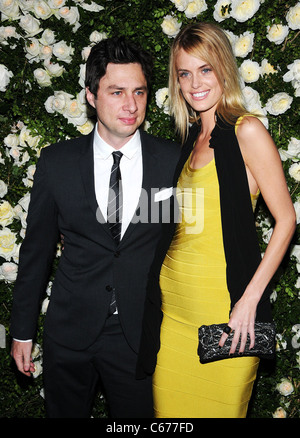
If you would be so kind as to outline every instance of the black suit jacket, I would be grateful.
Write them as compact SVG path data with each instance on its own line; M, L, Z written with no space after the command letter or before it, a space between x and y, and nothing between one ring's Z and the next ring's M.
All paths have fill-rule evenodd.
M155 193L167 187L172 187L174 170L179 157L179 146L172 142L155 138L141 131L143 166L143 193L148 195L143 197L136 213L144 220L129 225L119 245L115 243L97 205L94 183L93 156L93 132L89 135L72 140L61 142L43 149L37 166L28 214L26 235L21 247L19 269L14 291L14 297L11 322L11 335L18 339L29 339L35 336L37 321L40 310L40 302L44 294L49 278L50 271L60 232L64 235L64 249L61 256L52 289L50 301L46 316L45 327L46 334L59 343L78 350L88 347L99 335L107 317L113 287L115 289L120 321L127 339L132 348L137 352L140 338L148 272L153 259L155 248L159 239L164 219L162 210L167 212L169 199L154 202ZM145 205L148 205L148 217L151 217L151 208L156 210L154 222L145 219ZM165 204L158 215L157 208Z

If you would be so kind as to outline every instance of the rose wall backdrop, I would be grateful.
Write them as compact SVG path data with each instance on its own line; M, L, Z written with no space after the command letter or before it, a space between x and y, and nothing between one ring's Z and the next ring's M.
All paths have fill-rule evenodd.
M0 418L44 417L42 373L43 367L43 354L41 346L43 320L51 294L51 278L42 304L38 335L34 351L36 372L32 379L23 378L16 372L10 357L9 322L13 288L18 269L19 248L26 231L26 217L35 168L41 148L60 140L88 134L94 126L93 116L86 104L84 86L85 63L91 47L101 39L120 34L136 40L153 53L155 64L153 87L144 129L156 135L174 139L174 126L168 114L168 60L170 43L183 25L196 21L217 22L228 34L240 69L246 105L252 111L259 111L265 115L264 122L277 144L299 223L300 217L299 183L300 179L299 101L300 91L300 58L299 53L300 3L295 0L47 0L0 0L0 200L0 387ZM249 413L250 418L299 417L300 320L299 315L300 281L300 242L299 224L292 243L274 281L272 298L274 316L277 326L277 355L275 363L261 363ZM257 211L257 227L263 253L272 232L273 222L261 199ZM93 414L95 418L106 417L105 401L99 388ZM59 259L61 249L59 245L53 271Z

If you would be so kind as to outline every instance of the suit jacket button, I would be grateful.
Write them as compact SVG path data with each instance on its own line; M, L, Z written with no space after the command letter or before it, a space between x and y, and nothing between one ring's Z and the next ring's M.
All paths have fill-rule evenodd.
M118 258L120 256L120 252L118 251L117 250L114 254L114 257Z
M107 292L108 291L112 291L113 290L112 286L108 285L106 287Z

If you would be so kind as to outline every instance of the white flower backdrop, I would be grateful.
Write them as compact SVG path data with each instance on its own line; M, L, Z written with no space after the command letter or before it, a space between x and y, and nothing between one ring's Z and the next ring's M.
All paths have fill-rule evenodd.
M0 322L8 332L12 290L17 273L19 248L26 232L26 217L36 164L41 148L63 139L88 134L94 127L94 116L86 102L84 87L85 63L92 46L103 39L120 33L136 40L153 53L155 63L153 88L144 129L154 134L174 139L174 129L169 116L167 69L170 44L181 28L190 22L204 20L218 23L227 33L237 59L246 106L250 111L259 113L277 144L296 211L298 225L300 221L299 183L300 179L299 100L300 86L299 32L300 26L300 3L296 1L270 0L124 0L0 0L0 133L2 141L0 145L0 290L1 299ZM300 288L300 247L298 226L291 247L275 279L272 299L278 330L277 360L272 369L262 367L254 394L249 416L274 417L294 417L299 415L299 402L300 334L299 308ZM2 391L0 395L4 417L43 416L42 397L42 352L40 345L42 322L51 294L51 277L43 305L34 357L37 371L33 383L19 384L10 364L8 335L5 348L0 349ZM257 215L257 226L263 252L272 232L272 219L261 201ZM100 391L95 408L95 416L106 416L105 405ZM60 255L59 245L53 271Z

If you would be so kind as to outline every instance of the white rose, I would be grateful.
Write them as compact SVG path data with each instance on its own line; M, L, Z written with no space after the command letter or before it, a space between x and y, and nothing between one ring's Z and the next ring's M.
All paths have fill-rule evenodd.
M29 41L30 44L26 44L25 47L26 52L27 52L25 56L30 61L34 60L39 61L40 49L40 44L37 38L30 38Z
M88 120L87 113L87 109L86 105L82 105L78 98L73 100L70 100L67 104L64 112L63 113L64 117L66 117L69 123L70 123L76 126L79 125L84 125L87 121Z
M86 46L88 47L84 47L81 52L82 59L86 62L90 53L92 47L90 46Z
M0 198L2 198L6 195L8 191L8 187L6 183L4 181L0 180Z
M231 17L235 19L236 21L240 22L244 22L251 18L257 11L259 9L260 5L260 4L259 0L232 0L231 11Z
M296 215L296 221L298 225L300 222L300 200L298 200L293 204L294 206L294 207ZM300 276L298 279L298 282L300 282ZM300 288L300 285L299 286Z
M64 6L66 2L66 0L48 0L48 4L50 8L54 9L58 9Z
M295 257L300 264L300 245L292 245L292 248L290 253L290 257Z
M267 28L267 39L271 42L273 42L278 45L282 43L285 39L289 32L289 30L288 26L285 26L281 24L274 24L270 27L269 25Z
M65 92L61 91L55 91L53 96L51 96L46 100L45 105L47 112L51 113L58 112L62 114L66 106L68 101L73 98L73 96Z
M86 68L86 64L81 64L80 66L79 77L79 81L78 81L82 88L85 88L85 76Z
M300 163L295 163L290 166L289 171L290 176L296 180L296 181L300 181Z
M238 38L234 33L228 30L224 30L224 31L232 46L236 43L235 42Z
M51 9L48 5L46 1L40 0L36 1L35 1L33 6L33 11L36 17L44 20L50 18L53 13Z
M30 199L30 192L27 193L27 194L20 199L18 203L15 207L14 210L16 217L18 217L24 230L27 226L27 222L26 222L28 210Z
M296 5L290 8L286 16L286 19L290 28L294 30L296 30L300 29L300 3L299 1Z
M277 73L277 69L276 71L273 66L269 63L267 59L263 59L261 63L261 74L262 76L272 74Z
M294 390L294 388L291 382L287 379L281 379L281 381L276 387L276 388L281 395L286 396L290 395Z
M17 0L0 0L0 10L2 13L2 22L6 19L17 19L19 15L19 5Z
M93 31L90 35L89 40L93 43L97 43L105 39L107 39L107 34L104 32Z
M300 159L300 140L296 139L297 138L292 137L289 142L287 150L280 148L279 151L282 161L287 161L285 160L290 159L294 161L299 161Z
M93 129L94 127L94 123L90 120L88 119L83 125L79 126L77 126L77 129L81 134L86 135L90 133Z
M18 146L19 144L19 136L15 134L8 134L4 139L4 144L8 147L10 148L14 146Z
M81 3L79 6L86 10L93 12L99 12L104 9L104 7L100 5L99 5L92 1L90 4L85 3Z
M300 347L300 324L295 324L292 328L292 332L296 333L292 338L291 343L293 348L296 349Z
M19 22L20 27L24 29L28 36L34 36L41 32L42 30L40 27L40 22L30 14L26 14L21 17L21 18Z
M184 11L188 5L189 1L190 0L171 0L171 2L175 5L176 9L180 11Z
M169 91L167 87L166 87L159 89L155 94L156 103L159 108L162 108L165 114L169 114L169 97L168 95Z
M12 72L8 70L6 66L2 64L0 64L0 91L5 92L9 84L10 80L13 76L13 74Z
M271 98L267 101L265 108L267 110L269 114L276 115L282 114L288 110L292 104L293 98L286 93L285 92L281 92L276 94Z
M48 307L50 301L48 297L46 297L42 303L41 309L41 313L44 314L46 314Z
M18 255L19 246L16 243L16 236L10 229L5 227L1 230L0 231L0 257L3 257L6 261L10 261L11 259L12 258L16 258Z
M256 90L249 86L247 86L243 88L242 91L246 106L248 111L252 111L253 108L257 108L261 106L260 97L259 93Z
M33 360L37 359L42 354L41 347L38 343L34 343L33 346L31 354Z
M39 41L40 41L40 43L46 46L51 45L55 43L55 33L50 29L45 29Z
M300 368L300 352L299 350L296 354L296 359L298 366L297 366L299 370Z
M53 51L52 47L50 46L48 46L42 45L40 49L40 58L44 60L49 59L51 58Z
M36 80L41 87L46 87L51 85L51 78L47 72L47 71L41 68L37 68L39 69L34 70L34 76Z
M243 79L246 83L251 83L256 82L259 78L261 70L259 65L257 62L249 60L244 60L239 69L241 75Z
M74 49L70 46L67 45L65 41L60 41L62 42L55 43L53 47L53 53L58 59L67 63L70 63L72 59L72 56L74 52Z
M235 41L233 47L233 49L235 56L245 58L248 54L252 50L254 41L254 33L251 33L247 31L246 32L238 37Z
M33 183L33 179L36 168L35 164L31 165L27 168L27 177L22 179L23 182L26 187L32 187Z
M49 75L54 77L58 77L62 75L65 71L65 68L59 64L55 63L53 63L48 59L47 58L44 62L44 66Z
M27 12L32 12L34 5L35 0L18 0L19 3L23 13L26 11Z
M40 136L39 135L35 136L32 135L30 130L25 127L27 126L23 126L21 129L19 136L19 145L25 147L29 145L32 148L36 148L38 145L40 140Z
M200 13L204 12L207 8L207 4L206 4L205 0L193 0L191 1L190 1L185 10L185 14L187 18L192 18L197 17Z
M21 35L17 34L15 27L11 26L1 26L0 29L0 40L1 44L6 45L8 45L8 43L6 40L9 38L14 38L19 39Z
M12 262L4 262L0 267L0 279L5 281L6 282L10 283L15 281L17 276L18 269L18 265Z
M287 342L283 337L281 334L276 334L275 339L276 337L276 351L278 352L282 350L286 350L287 346Z
M230 17L229 9L230 3L231 5L231 0L218 0L214 7L214 11L213 15L214 19L218 22L221 22L226 19ZM224 12L222 12L222 7L224 11L225 6L226 8Z
M38 360L40 361L35 361L34 364L35 370L32 374L33 377L36 378L43 372L42 361Z
M21 198L18 202L19 206L20 204L22 208L27 212L28 210L29 205L30 201L30 192L29 192Z
M176 17L175 17L171 15L166 15L168 16L165 16L163 21L161 25L163 31L169 38L174 37L179 33L180 28L182 24L177 21Z
M285 418L287 417L287 413L286 412L282 407L278 407L274 413L272 415L273 418Z
M288 65L287 68L290 70L283 76L283 80L286 82L289 82L294 80L299 81L300 81L300 59L298 59L293 62L293 63Z
M14 210L10 203L7 201L2 201L0 204L0 224L3 228L4 227L12 223L15 216Z
M27 151L23 151L23 148L19 148L18 146L13 146L10 150L8 155L12 157L14 160L14 164L19 167L23 166L28 160L29 162L30 157L29 153Z
M64 7L59 10L59 16L61 17L68 23L74 27L73 31L78 29L80 25L79 22L79 12L77 7Z

